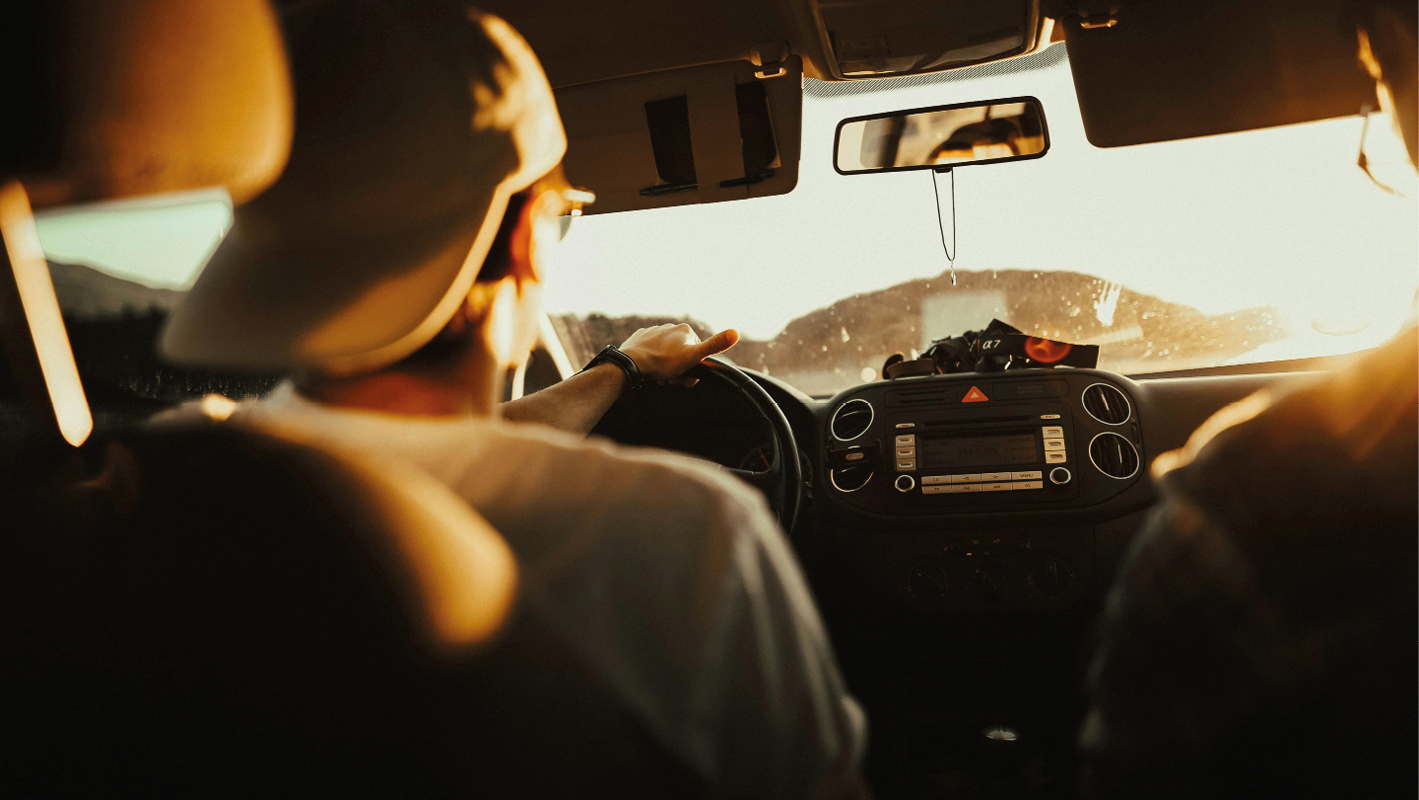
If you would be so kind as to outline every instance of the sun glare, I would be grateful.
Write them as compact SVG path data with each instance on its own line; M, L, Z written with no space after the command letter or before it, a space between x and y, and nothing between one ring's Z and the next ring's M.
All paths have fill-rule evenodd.
M85 442L93 429L93 421L78 373L25 190L19 183L13 181L0 187L0 227L15 283L59 430L68 443L77 447Z

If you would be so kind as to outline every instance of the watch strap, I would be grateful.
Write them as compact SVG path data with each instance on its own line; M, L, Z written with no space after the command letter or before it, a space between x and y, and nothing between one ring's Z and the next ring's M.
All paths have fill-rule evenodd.
M587 371L602 363L612 363L624 372L628 381L626 389L628 390L637 388L642 383L642 376L638 367L633 359L621 351L614 345L607 345L583 368L583 372Z

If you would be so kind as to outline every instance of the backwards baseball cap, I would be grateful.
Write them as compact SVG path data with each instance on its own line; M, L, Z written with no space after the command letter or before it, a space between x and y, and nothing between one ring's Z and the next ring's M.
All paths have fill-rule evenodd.
M322 1L297 6L285 18L296 99L295 137L287 170L272 188L236 211L232 229L165 328L159 347L172 360L199 365L261 369L309 369L333 375L373 371L403 358L433 338L462 305L491 246L510 197L556 167L565 152L566 139L546 77L527 43L503 20L455 2Z

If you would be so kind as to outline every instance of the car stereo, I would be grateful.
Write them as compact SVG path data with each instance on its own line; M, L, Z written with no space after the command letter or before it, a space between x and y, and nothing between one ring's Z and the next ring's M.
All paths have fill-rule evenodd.
M891 414L886 423L892 435L892 486L899 494L944 495L965 495L1010 492L1021 492L989 500L1019 502L1039 499L1048 487L1058 500L1072 482L1066 433L1070 423L1068 408L1061 403L1018 405L997 409L929 409Z
M828 482L839 501L880 514L925 514L999 510L1033 504L1075 504L1096 502L1122 490L1137 475L1140 458L1139 431L1128 395L1094 370L1072 370L1067 374L1029 370L1014 375L988 376L974 373L928 376L873 383L846 392L833 400L824 439Z

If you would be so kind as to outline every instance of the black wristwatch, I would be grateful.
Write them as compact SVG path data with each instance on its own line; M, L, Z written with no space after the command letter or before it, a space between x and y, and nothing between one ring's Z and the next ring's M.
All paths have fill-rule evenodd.
M638 388L642 381L640 370L633 359L621 351L614 345L607 345L583 368L583 372L587 371L602 363L609 362L620 368L625 374L627 378L626 391Z

